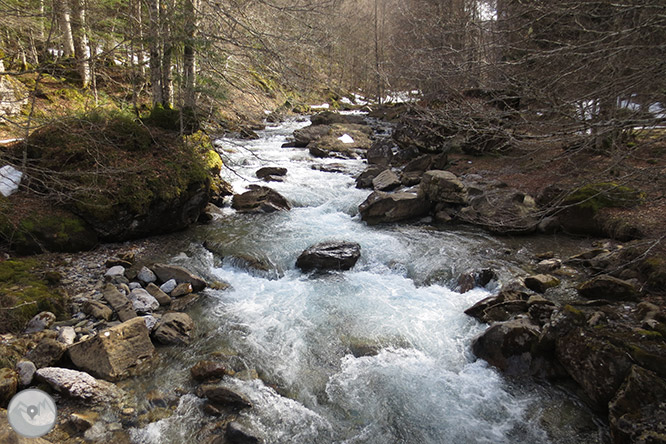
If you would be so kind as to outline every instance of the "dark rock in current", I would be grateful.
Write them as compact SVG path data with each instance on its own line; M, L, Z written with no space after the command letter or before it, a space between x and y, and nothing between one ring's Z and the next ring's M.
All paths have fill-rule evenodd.
M666 381L650 371L638 366L634 365L623 384L609 404L609 417L612 442L616 444L649 443L663 443L666 435L666 406L663 401L666 397Z
M496 275L494 271L490 269L482 269L484 270L470 271L459 276L456 288L459 293L464 293L476 287L484 287L492 280L496 278Z
M347 168L344 164L340 163L329 163L327 164L323 164L313 165L310 167L314 170L331 173L343 173L347 172Z
M246 396L238 392L228 388L217 385L207 384L199 387L197 391L197 395L208 399L212 403L227 407L238 409L251 408L252 404Z
M315 141L329 133L331 129L331 125L317 125L315 126L310 126L294 131L293 135L294 139L293 143L289 146L306 148L310 142Z
M601 275L585 282L578 287L578 291L581 296L590 299L602 299L614 301L623 301L636 300L638 296L636 288L629 282L607 275Z
M494 324L474 340L472 347L473 353L478 357L485 360L492 365L502 370L508 375L527 375L532 374L531 368L536 357L531 353L539 341L540 329L528 320L524 319L518 319Z
M187 344L191 341L192 332L194 328L194 324L190 316L185 313L174 312L170 312L163 315L153 331L152 336L155 340L163 344Z
M317 244L310 247L303 252L298 258L296 262L296 266L305 271L316 270L348 270L353 267L360 257L361 252L359 243L331 241Z
M194 291L201 291L206 288L207 284L203 279L183 267L174 265L160 264L153 264L153 270L160 280L160 281L165 282L174 279L178 284L183 283L190 283Z
M382 172L373 179L372 182L373 188L378 191L391 191L401 186L401 181L397 174L392 171L388 169Z
M369 165L356 179L356 188L362 189L369 188L373 188L373 181L378 175L387 170L387 168L383 166L375 165Z
M230 444L258 444L263 443L261 439L253 435L237 422L233 421L228 423L225 431L225 435L227 440Z
M255 185L251 185L247 188L251 190L241 194L234 195L232 202L232 208L242 213L271 213L277 211L283 211L290 210L291 206L285 198L277 192L270 188Z
M428 213L430 209L430 203L415 193L402 192L390 193L375 191L359 206L359 209L362 219L371 225L382 223L396 222L421 217Z
M255 174L258 178L265 180L271 177L281 177L287 175L287 169L280 167L263 167L256 171Z
M191 377L198 381L203 381L219 379L228 374L229 374L229 370L226 365L220 362L208 361L198 361L190 370Z

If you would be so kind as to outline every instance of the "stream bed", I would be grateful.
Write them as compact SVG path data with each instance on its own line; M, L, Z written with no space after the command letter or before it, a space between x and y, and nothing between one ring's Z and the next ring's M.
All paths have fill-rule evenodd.
M188 371L197 361L233 354L247 367L246 377L225 379L221 383L246 395L255 407L241 411L238 422L267 443L602 443L603 425L563 389L526 379L509 380L470 352L471 340L486 327L462 312L491 293L498 283L461 294L451 290L459 273L488 266L497 271L500 284L518 272L517 265L505 258L503 240L473 229L438 230L426 223L368 226L358 216L358 207L370 191L355 189L354 176L365 168L363 160L313 159L306 149L280 148L289 134L309 122L289 121L259 132L261 139L249 141L222 139L218 141L231 170L224 173L239 193L250 183L260 183L253 173L262 166L280 166L289 169L284 181L266 184L290 200L291 211L268 214L240 214L228 208L210 224L190 230L191 247L171 260L195 270L208 279L228 282L232 288L223 291L207 289L201 301L189 311L197 327L197 336L189 347L160 348L161 364L153 375L133 380L146 392L156 389L166 392L195 390ZM135 443L205 442L207 432L216 419L202 412L203 401L190 393L180 397L175 415L130 431ZM352 241L361 244L361 259L351 271L308 275L295 268L296 257L308 246L326 240ZM332 163L343 172L324 172L312 167Z

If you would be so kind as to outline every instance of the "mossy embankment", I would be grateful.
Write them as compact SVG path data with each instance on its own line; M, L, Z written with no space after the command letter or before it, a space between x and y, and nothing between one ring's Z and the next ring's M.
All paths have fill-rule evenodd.
M0 234L9 247L21 253L32 253L42 251L72 251L91 248L99 241L120 241L179 230L195 222L210 197L211 185L219 171L219 159L209 152L212 147L201 133L184 137L179 133L155 126L151 126L131 115L115 111L98 110L54 122L35 131L23 143L17 143L5 153L16 160L17 165L23 157L26 178L19 193L0 201L3 210L0 216ZM211 157L218 163L211 169Z

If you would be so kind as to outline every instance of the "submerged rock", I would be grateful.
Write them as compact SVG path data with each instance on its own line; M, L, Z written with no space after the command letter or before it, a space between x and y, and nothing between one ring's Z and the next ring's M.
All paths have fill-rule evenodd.
M298 258L295 265L305 271L314 270L348 270L353 267L360 257L361 252L360 245L356 243L348 242L330 241L314 245L305 250Z
M193 379L200 381L204 381L216 379L220 379L225 375L229 374L229 370L227 369L226 365L220 362L208 361L200 361L190 369L190 373Z
M231 444L258 444L263 443L261 439L253 435L237 422L233 421L228 423L226 429L225 434L227 441Z
M248 408L252 407L252 404L248 398L243 394L228 388L217 385L212 385L208 384L200 386L197 392L198 396L206 398L212 403L227 407L238 409Z
M254 185L249 185L250 190L241 194L234 195L232 202L232 208L242 213L271 213L277 211L283 211L290 210L291 206L285 198L273 189L266 187Z

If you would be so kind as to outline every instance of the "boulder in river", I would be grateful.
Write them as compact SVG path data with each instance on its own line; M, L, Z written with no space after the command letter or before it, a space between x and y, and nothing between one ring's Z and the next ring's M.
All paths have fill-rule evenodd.
M36 374L39 379L47 383L55 390L74 398L94 403L103 403L105 404L119 401L122 395L122 391L112 383L97 379L87 373L70 369L51 367L48 367L37 370Z
M238 409L253 407L250 401L245 395L234 390L218 385L207 384L199 387L197 394L200 397L206 398L212 403L222 406Z
M532 362L536 357L531 354L539 340L540 331L538 327L526 319L518 319L494 324L473 341L472 348L475 355L504 371L507 375L524 375L531 374Z
M360 257L361 249L359 244L350 242L331 241L320 243L312 246L305 250L298 258L296 262L296 266L305 271L314 270L348 270L353 267Z
M240 194L234 195L232 202L232 208L242 213L271 213L277 211L283 211L290 210L291 206L287 200L276 191L270 188L256 185L250 185L247 192Z
M374 189L380 191L390 191L395 189L401 186L401 181L397 174L390 169L386 169L378 175L372 180L372 184Z
M254 173L259 178L265 181L270 181L275 179L273 178L281 178L287 174L287 169L282 167L262 167Z
M330 125L313 125L315 126L310 126L294 131L293 136L294 140L289 146L306 148L310 142L317 140L323 136L329 133L330 129L331 129Z
M220 362L210 361L200 361L190 369L190 373L193 379L200 381L205 381L209 380L220 379L225 375L229 374L229 370L226 365Z
M117 380L139 372L142 364L152 358L155 349L149 337L149 331L143 318L137 317L101 332L89 339L76 343L67 350L71 360L77 367L98 377L109 380Z
M369 165L377 165L385 167L389 166L393 157L393 151L398 149L395 143L391 138L379 138L371 145L366 154L367 161Z
M155 328L152 335L155 340L163 344L186 344L190 342L192 332L194 328L194 324L190 316L185 313L172 312L164 314Z
M231 444L259 444L263 442L261 439L253 435L244 427L236 421L228 422L225 432L225 436L227 441Z
M555 287L560 284L560 280L554 276L546 274L537 274L539 275L528 276L525 280L525 286L531 290L540 293L544 293L547 289Z
M356 188L362 189L367 188L373 188L373 180L384 171L386 170L386 167L378 165L369 165L356 179Z
M341 124L347 124L366 125L367 123L364 116L360 115L355 115L341 114L336 112L328 111L324 111L311 117L311 122L312 126L324 125Z
M420 217L428 213L430 206L428 202L422 197L415 193L403 192L390 193L378 191L374 191L359 207L362 220L371 225L382 223L394 222L406 220Z

